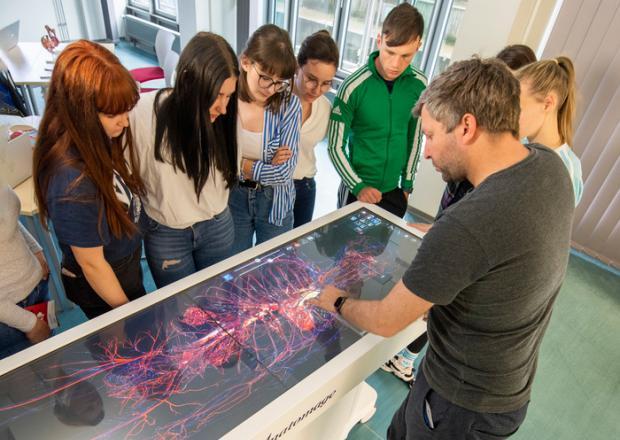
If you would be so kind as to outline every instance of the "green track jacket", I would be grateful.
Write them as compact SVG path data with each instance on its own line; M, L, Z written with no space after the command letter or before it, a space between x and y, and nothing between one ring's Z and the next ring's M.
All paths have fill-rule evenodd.
M331 160L343 181L355 196L366 186L371 186L384 193L392 190L400 186L403 190L411 191L420 156L421 138L420 120L412 117L412 111L427 83L426 77L417 70L409 67L396 79L390 94L383 79L376 70L375 59L378 55L378 50L369 56L368 63L349 76L341 85L334 101L328 129L328 149Z

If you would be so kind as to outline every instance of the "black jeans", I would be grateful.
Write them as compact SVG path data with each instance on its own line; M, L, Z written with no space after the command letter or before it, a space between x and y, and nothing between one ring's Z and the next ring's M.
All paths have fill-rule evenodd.
M429 439L438 440L498 440L507 438L516 432L526 416L528 403L514 411L506 413L481 413L468 410L450 402L442 397L431 388L426 379L421 367L413 387L401 406L394 415L387 432L387 440L425 440ZM432 428L427 416L426 405L428 405L434 429Z
M376 204L378 206L397 216L403 218L407 210L408 202L404 192L401 188L396 188L386 193L382 193L382 198L380 202ZM358 199L351 193L349 193L346 201L346 205L354 202Z
M63 261L62 281L65 291L68 298L79 306L89 319L94 318L112 309L94 290L90 285L79 266L68 265ZM130 301L138 298L146 294L142 281L143 277L140 263L141 253L141 245L132 254L117 262L110 264L122 287L126 295ZM69 271L74 277L65 272Z
M419 353L422 349L427 343L428 341L428 337L426 332L425 332L417 338L407 346L407 349L413 353Z
M316 183L314 178L304 178L302 179L295 179L294 181L296 193L296 197L294 207L294 223L293 227L295 228L311 221L312 219L315 204L316 194Z

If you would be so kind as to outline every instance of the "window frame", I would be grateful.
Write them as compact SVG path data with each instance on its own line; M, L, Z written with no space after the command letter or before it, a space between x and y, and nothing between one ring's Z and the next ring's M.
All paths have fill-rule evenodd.
M425 24L427 34L423 42L422 51L422 56L419 69L423 71L429 79L433 76L437 64L439 53L445 37L454 0L436 0L433 6L431 17ZM335 13L333 37L340 49L340 57L335 80L337 85L353 72L343 69L345 40L347 33L352 0L337 0ZM284 27L289 32L293 45L297 38L297 22L300 4L302 0L284 1L285 10ZM277 0L268 0L268 23L275 23L276 5ZM415 6L416 0L402 0L397 3L406 2ZM381 5L381 0L374 0L376 1Z
M179 31L178 14L178 0L176 0L176 15L172 15L161 11L161 9L157 7L157 0L149 0L149 7L147 10L143 5L139 5L132 3L136 0L128 0L125 10L125 14L134 16L174 31Z
M175 14L173 15L166 12L162 11L162 9L158 7L158 4L159 0L152 0L152 6L154 15L172 20L173 20L178 23L178 0L174 0L175 2Z
M149 6L148 8L140 4L139 4L137 0L128 0L127 2L127 6L151 13L152 0L148 0Z

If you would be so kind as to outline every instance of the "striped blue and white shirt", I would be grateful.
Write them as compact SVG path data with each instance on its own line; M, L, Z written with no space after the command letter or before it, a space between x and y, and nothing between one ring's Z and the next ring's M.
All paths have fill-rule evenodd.
M269 223L282 227L282 221L293 208L295 200L295 189L293 179L293 175L298 159L298 148L302 116L300 102L298 96L292 95L288 102L283 102L278 113L274 113L266 109L264 113L264 124L262 140L262 160L254 162L253 168L252 179L260 184L273 187L274 194L269 219ZM280 165L272 165L271 162L276 152L281 146L288 146L292 153L291 159Z
M573 187L575 199L575 206L579 203L583 193L583 182L581 164L580 160L566 143L554 150L561 158L569 173Z

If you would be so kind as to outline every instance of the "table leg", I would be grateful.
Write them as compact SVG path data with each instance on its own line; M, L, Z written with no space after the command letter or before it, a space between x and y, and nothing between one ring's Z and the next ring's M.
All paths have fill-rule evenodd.
M34 87L29 85L28 84L27 89L29 98L30 98L32 110L34 115L40 115L39 110L37 105L35 96L34 91Z
M23 98L28 112L31 116L35 114L31 104L31 99L30 95L28 91L28 87L24 85L19 85L18 87Z

